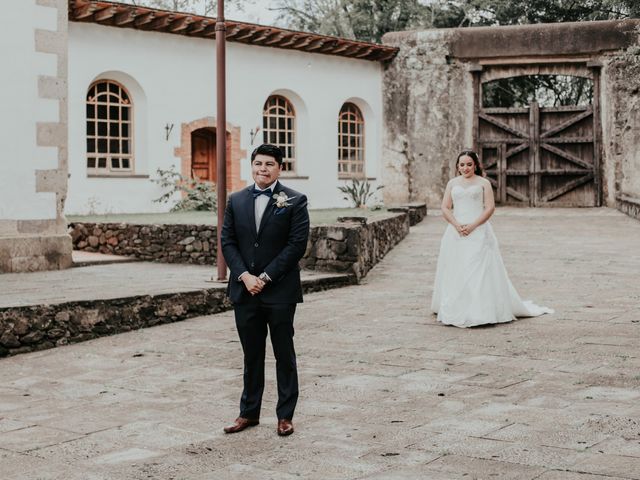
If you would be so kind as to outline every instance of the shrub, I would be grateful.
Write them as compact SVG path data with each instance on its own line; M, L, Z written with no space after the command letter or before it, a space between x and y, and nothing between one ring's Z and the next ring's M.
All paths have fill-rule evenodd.
M344 199L352 202L355 208L364 208L369 200L374 196L377 191L384 187L381 185L372 190L372 186L367 179L360 181L357 179L352 179L349 184L337 187L341 192L345 194Z
M171 211L217 211L217 198L216 187L213 182L203 181L197 177L193 178L187 178L175 171L175 166L170 166L172 167L166 170L158 168L157 171L159 178L151 180L164 188L170 189L160 197L153 202L166 203L171 201L175 193L179 192L181 196L180 200L172 207Z

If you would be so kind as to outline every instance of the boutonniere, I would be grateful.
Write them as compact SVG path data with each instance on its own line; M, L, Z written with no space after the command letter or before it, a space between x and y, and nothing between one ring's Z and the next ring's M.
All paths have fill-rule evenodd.
M281 212L287 207L293 205L289 201L297 197L289 197L283 192L278 193L280 194L275 194L271 197L276 201L272 204L278 209L277 213Z

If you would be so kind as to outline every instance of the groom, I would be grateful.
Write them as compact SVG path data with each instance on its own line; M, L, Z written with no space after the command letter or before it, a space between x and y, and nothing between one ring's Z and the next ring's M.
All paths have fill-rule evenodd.
M295 352L293 340L296 304L302 302L302 292L298 262L305 253L309 231L309 221L306 196L282 185L278 180L281 172L283 153L276 145L263 144L254 150L251 156L251 170L255 185L229 195L221 236L222 252L231 272L227 292L234 305L235 320L244 355L244 386L240 402L240 414L234 423L224 428L225 433L235 433L258 424L264 387L265 351L266 336L269 329L276 363L278 398L276 410L278 420L277 433L282 436L289 435L294 431L292 420L298 397L298 383Z

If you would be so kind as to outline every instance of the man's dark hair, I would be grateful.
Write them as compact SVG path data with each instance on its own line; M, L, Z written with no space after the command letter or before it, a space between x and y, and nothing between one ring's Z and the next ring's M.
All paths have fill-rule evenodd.
M282 165L283 157L283 153L281 149L277 146L270 144L263 144L255 148L251 155L251 161L252 163L256 156L260 154L269 156L274 158L279 165Z

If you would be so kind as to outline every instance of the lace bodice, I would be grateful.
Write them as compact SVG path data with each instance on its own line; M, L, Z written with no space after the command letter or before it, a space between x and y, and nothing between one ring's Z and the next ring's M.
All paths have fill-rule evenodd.
M484 198L482 185L473 185L465 187L458 185L454 185L451 192L453 203L453 214L457 221L462 224L470 223L477 219L482 213L484 206Z

